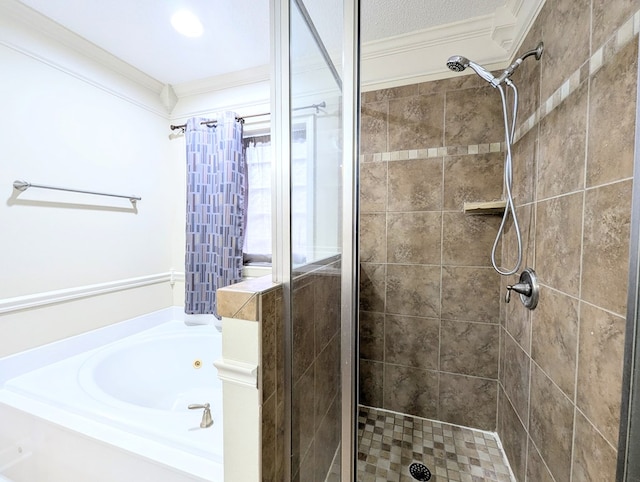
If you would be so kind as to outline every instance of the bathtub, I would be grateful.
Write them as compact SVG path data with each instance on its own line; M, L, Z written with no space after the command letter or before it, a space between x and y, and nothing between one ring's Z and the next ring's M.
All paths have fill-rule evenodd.
M184 472L188 480L223 481L222 387L213 362L221 357L221 335L214 325L185 325L185 315L176 309L168 309L12 356L0 360L0 402L124 450ZM187 405L209 403L214 423L210 428L200 428L203 410L188 410Z

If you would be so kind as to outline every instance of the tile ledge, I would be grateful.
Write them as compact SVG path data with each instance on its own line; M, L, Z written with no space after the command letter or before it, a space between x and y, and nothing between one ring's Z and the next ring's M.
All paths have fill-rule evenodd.
M244 280L244 281L218 289L218 293L225 292L231 292L260 293L264 293L273 289L280 287L282 283L273 283L272 278L270 274L261 277Z

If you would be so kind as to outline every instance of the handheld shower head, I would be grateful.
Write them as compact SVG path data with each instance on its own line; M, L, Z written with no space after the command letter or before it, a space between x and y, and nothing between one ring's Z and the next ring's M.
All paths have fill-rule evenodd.
M466 69L469 64L469 60L465 57L456 55L451 57L447 60L447 67L451 70L455 72L460 72Z
M544 50L544 46L541 41L534 49L526 52L519 58L514 61L500 76L496 78L483 67L471 61L463 56L457 55L450 57L447 61L447 66L451 71L460 72L470 67L481 77L488 82L495 88L503 82L509 84L509 78L522 62L529 56L535 56L536 60L540 59Z
M462 56L456 55L451 57L447 61L447 67L451 70L456 72L460 72L464 70L468 67L472 68L479 76L488 82L495 87L495 77L490 73L483 67L470 60Z

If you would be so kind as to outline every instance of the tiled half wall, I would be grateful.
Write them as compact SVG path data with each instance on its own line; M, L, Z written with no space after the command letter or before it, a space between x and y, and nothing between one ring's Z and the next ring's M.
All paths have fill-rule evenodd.
M292 481L323 482L329 472L340 441L340 318L340 278L339 259L316 266L306 265L294 274L291 284L292 294L292 331L293 345L292 376L293 390L291 419L285 419L284 398L284 305L283 286L271 283L271 275L246 281L218 290L219 313L227 318L226 323L243 320L259 324L259 358L258 385L260 405L260 444L261 458L260 473L262 482L284 480L285 462L285 424L291 423L292 465Z
M292 313L293 363L292 370L293 386L292 409L292 481L297 482L325 482L340 442L341 426L340 365L340 264L338 260L323 265L303 267L299 273L294 273L292 284Z

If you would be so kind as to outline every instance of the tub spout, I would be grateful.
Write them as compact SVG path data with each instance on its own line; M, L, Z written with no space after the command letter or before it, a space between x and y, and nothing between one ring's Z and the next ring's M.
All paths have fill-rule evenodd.
M213 420L211 415L210 406L209 402L204 404L190 404L187 409L204 409L202 420L200 424L200 428L207 428L213 425Z

